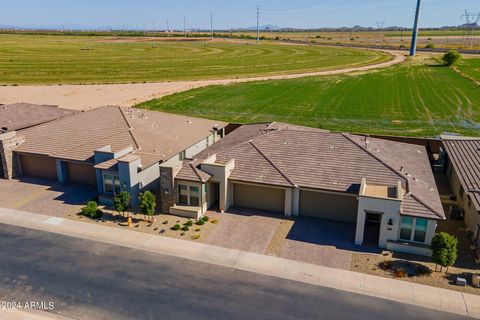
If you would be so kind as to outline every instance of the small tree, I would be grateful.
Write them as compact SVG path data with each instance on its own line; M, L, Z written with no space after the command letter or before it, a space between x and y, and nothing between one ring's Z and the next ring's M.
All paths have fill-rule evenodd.
M154 214L156 205L156 200L155 196L152 192L148 191L144 191L146 192L141 193L139 197L139 205L141 213L145 216L147 215L151 218Z
M436 234L432 240L431 249L432 247L432 259L436 264L441 266L440 272L445 266L448 274L448 267L452 266L455 262L457 258L457 251L458 239L450 234L443 232Z
M455 64L461 56L456 50L451 50L444 54L444 55L442 58L446 66L451 66Z
M123 191L116 195L113 199L114 207L117 212L122 214L123 218L124 216L125 211L127 211L130 205L131 196L130 195L127 191Z

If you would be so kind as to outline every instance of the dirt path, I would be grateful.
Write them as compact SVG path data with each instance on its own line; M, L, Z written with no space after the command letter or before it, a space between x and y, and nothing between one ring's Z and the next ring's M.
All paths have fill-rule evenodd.
M44 86L40 85L24 86L6 86L0 87L0 104L9 104L19 102L56 105L73 110L86 110L108 105L130 106L153 99L196 88L214 85L256 81L300 78L304 77L341 74L355 72L359 72L388 67L402 62L406 59L404 53L389 51L393 55L393 59L389 61L371 65L334 70L284 75L266 76L232 79L188 81L148 83L124 84L77 85L52 85Z

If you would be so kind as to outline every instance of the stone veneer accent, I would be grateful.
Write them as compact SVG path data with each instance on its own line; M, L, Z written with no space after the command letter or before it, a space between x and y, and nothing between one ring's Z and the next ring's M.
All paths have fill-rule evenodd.
M175 168L171 167L164 166L160 166L160 208L162 213L169 213L170 207L174 206L176 201L176 192L174 180L174 172Z
M13 154L13 151L25 141L24 137L17 135L15 131L0 134L0 152L1 166L3 170L1 173L3 178L10 179L21 175L21 170L19 162L16 158L17 156Z

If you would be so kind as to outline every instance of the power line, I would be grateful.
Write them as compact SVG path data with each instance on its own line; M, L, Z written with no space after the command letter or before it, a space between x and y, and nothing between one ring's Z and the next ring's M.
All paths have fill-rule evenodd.
M184 15L183 20L183 27L184 37L188 36L186 34L186 19Z
M421 6L422 0L417 0L417 4L415 16L414 25L412 34L412 38L410 50L410 56L415 56L416 54L418 35L419 25L419 21L421 9Z

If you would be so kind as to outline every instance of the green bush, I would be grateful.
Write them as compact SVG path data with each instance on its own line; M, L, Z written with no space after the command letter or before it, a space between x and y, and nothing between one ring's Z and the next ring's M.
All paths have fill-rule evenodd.
M206 222L208 222L210 218L208 216L204 216L202 219Z
M123 216L126 210L127 211L130 205L130 203L131 197L129 193L125 191L124 191L114 196L113 201L114 207L117 212L122 214Z
M185 224L184 222L184 226L188 226L189 227L193 225L193 222L190 220L188 220Z
M432 43L428 43L424 46L426 47L424 48L431 49L435 48L435 45Z
M200 219L195 223L198 225L204 225L205 223L206 222L202 219Z
M185 226L181 228L181 230L187 232L185 231L189 231L189 227L187 226Z
M455 262L457 258L457 251L458 239L450 234L443 232L439 232L441 233L436 234L432 240L431 248L432 250L432 259L434 262L442 267L446 267L448 273L448 267L452 266Z
M451 50L446 53L445 54L442 58L443 61L446 66L450 66L455 64L461 56L456 50Z
M200 228L196 228L195 231L196 232L202 231L201 230Z
M179 224L175 224L171 229L172 230L177 231L181 229L181 226Z
M144 191L146 192L141 193L139 197L139 205L141 213L150 217L154 215L156 204L156 200L155 196L152 192L148 191Z
M103 212L98 208L98 204L94 201L89 201L86 206L81 208L81 213L84 217L85 216L89 217L93 219L97 219L101 217L103 214Z

